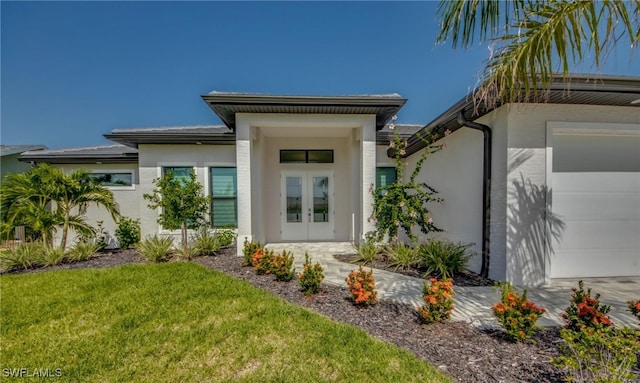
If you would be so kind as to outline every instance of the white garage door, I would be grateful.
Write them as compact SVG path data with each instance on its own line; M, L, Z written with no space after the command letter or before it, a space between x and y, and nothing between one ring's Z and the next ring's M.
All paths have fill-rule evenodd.
M609 127L601 126L597 129L555 128L551 134L552 157L551 162L552 171L549 185L551 193L551 213L565 225L562 234L551 242L553 250L550 255L550 278L566 278L640 275L640 125L614 125Z

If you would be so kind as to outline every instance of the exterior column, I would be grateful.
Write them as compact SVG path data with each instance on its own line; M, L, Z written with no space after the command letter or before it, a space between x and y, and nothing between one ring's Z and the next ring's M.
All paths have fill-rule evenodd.
M238 220L237 255L241 257L245 239L249 241L253 239L252 231L251 184L251 133L249 124L238 119L236 120L236 146L237 180L237 194Z
M376 159L376 145L375 136L376 132L375 123L375 116L372 116L371 121L367 124L363 125L360 130L360 165L362 181L361 184L361 199L362 203L361 210L361 226L360 239L363 239L366 233L374 230L376 226L368 220L372 216L374 199L370 190L371 186L375 187Z

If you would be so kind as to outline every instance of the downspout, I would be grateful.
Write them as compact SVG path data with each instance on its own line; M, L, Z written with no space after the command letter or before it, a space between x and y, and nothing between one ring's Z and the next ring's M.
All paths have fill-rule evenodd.
M480 274L483 278L488 278L489 267L490 263L490 218L491 196L491 167L492 145L492 132L489 126L464 119L464 108L457 113L457 122L462 126L481 131L483 134L484 142L483 165L483 202L482 219L483 223L482 242L482 262Z

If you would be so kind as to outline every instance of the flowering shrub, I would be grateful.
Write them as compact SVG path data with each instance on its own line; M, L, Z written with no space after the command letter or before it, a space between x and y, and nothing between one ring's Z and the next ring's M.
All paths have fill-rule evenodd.
M253 266L253 256L257 249L263 249L263 245L259 242L249 241L246 239L244 240L243 249L243 254L245 262L244 263L245 266Z
M423 322L428 324L436 322L441 322L449 320L454 307L453 297L454 293L452 280L446 279L439 281L435 278L431 278L430 281L431 285L430 286L424 281L423 294L424 305L418 308L418 312Z
M252 259L252 263L255 269L257 274L268 274L271 272L273 256L273 251L268 250L261 248L254 252Z
M640 300L634 300L636 301L631 301L627 302L628 304L629 311L639 320L640 320Z
M375 283L372 271L367 272L360 267L358 271L351 271L346 279L351 298L356 305L365 305L365 306L373 304L377 301L377 293L375 289Z
M527 299L527 290L523 291L522 295L519 295L508 282L498 283L501 293L501 301L491 307L494 315L512 340L517 341L521 341L530 337L536 331L536 323L546 310L537 306L531 301Z
M299 274L298 278L298 282L301 288L305 295L313 295L318 293L320 289L320 285L324 277L322 266L318 263L311 265L310 260L308 253L305 253L305 262L303 266L303 271Z
M574 288L569 306L562 315L567 329L578 330L587 327L594 328L602 326L611 326L613 323L607 315L611 307L599 303L600 294L596 294L595 297L591 297L591 288L585 291L583 287L583 281L579 281L579 285L578 289Z
M272 257L271 262L271 271L277 281L289 281L293 279L294 275L294 269L293 265L294 259L290 252L283 250L282 254L279 254Z

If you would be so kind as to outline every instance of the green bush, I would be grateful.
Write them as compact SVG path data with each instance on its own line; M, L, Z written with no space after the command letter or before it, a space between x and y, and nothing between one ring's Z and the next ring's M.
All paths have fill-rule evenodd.
M401 269L406 270L414 266L418 265L420 260L418 251L413 247L406 245L401 242L397 242L393 244L386 246L385 250L390 260L390 265L395 268L395 270Z
M195 255L201 256L205 256L214 255L221 247L220 241L218 236L212 233L206 228L199 231L194 237L194 245Z
M147 260L155 263L165 261L168 259L173 245L173 237L159 237L155 235L151 237L147 236L138 246L138 249L141 255Z
M418 251L421 264L426 270L426 274L435 274L442 278L451 278L454 274L462 271L466 269L469 260L474 254L467 251L471 244L453 243L445 240L435 239L430 239L420 246Z
M140 242L141 234L140 219L133 219L126 217L121 217L118 222L118 226L115 231L115 235L118 241L119 247L122 249L128 249L134 246Z
M553 363L564 370L569 381L580 382L625 382L634 381L638 377L631 371L637 362L637 355L640 351L640 331L627 328L616 328L612 326L601 326L596 328L592 327L582 327L578 329L565 328L560 331L564 343L559 346L561 356L553 359Z
M305 262L303 266L303 271L299 274L298 278L298 282L304 294L308 296L317 294L320 290L321 283L324 278L323 270L322 266L318 262L311 266L311 261L308 253L305 253Z
M572 330L578 330L582 328L598 328L604 326L610 326L614 324L607 315L610 310L610 306L600 304L599 299L601 294L596 294L593 298L591 295L591 289L584 290L584 285L582 279L578 283L578 288L573 288L569 307L566 310L562 315L565 322L565 327Z
M355 245L355 249L357 254L356 262L363 264L366 264L372 262L380 251L380 248L377 244L375 237L376 236L368 235L357 245Z
M42 255L46 249L45 245L41 242L37 241L35 242L23 243L12 249L9 249L0 253L0 268L4 271L10 271L18 269L27 269L36 267L40 265L42 260Z
M216 232L216 237L217 237L221 247L226 247L232 245L235 241L237 236L235 230L231 229L217 229Z
M43 246L41 254L41 257L39 261L40 265L45 266L49 266L56 265L62 263L65 259L66 255L64 250L59 248L49 247Z
M262 249L262 251L255 251L252 263L255 269L257 274L261 275L263 274L267 274L271 273L272 262L274 255L273 251L265 249Z
M99 250L99 245L95 243L85 242L77 242L72 248L68 250L65 257L67 261L72 262L76 262L85 261L93 257L93 255Z
M498 321L505 330L512 341L522 341L531 337L537 329L536 324L538 320L546 310L537 306L531 301L527 299L527 290L523 291L522 295L519 295L508 282L497 283L501 293L501 301L490 307Z
M260 242L248 241L246 238L243 245L243 254L245 262L244 261L244 266L253 266L253 256L256 251L263 248L263 246Z
M271 262L271 271L277 281L291 281L295 274L293 263L294 263L294 258L290 252L283 250L282 254L279 254L272 257Z
M198 254L197 249L193 246L187 245L189 246L183 247L179 247L175 249L174 250L174 254L179 258L185 260L191 260L197 256Z

